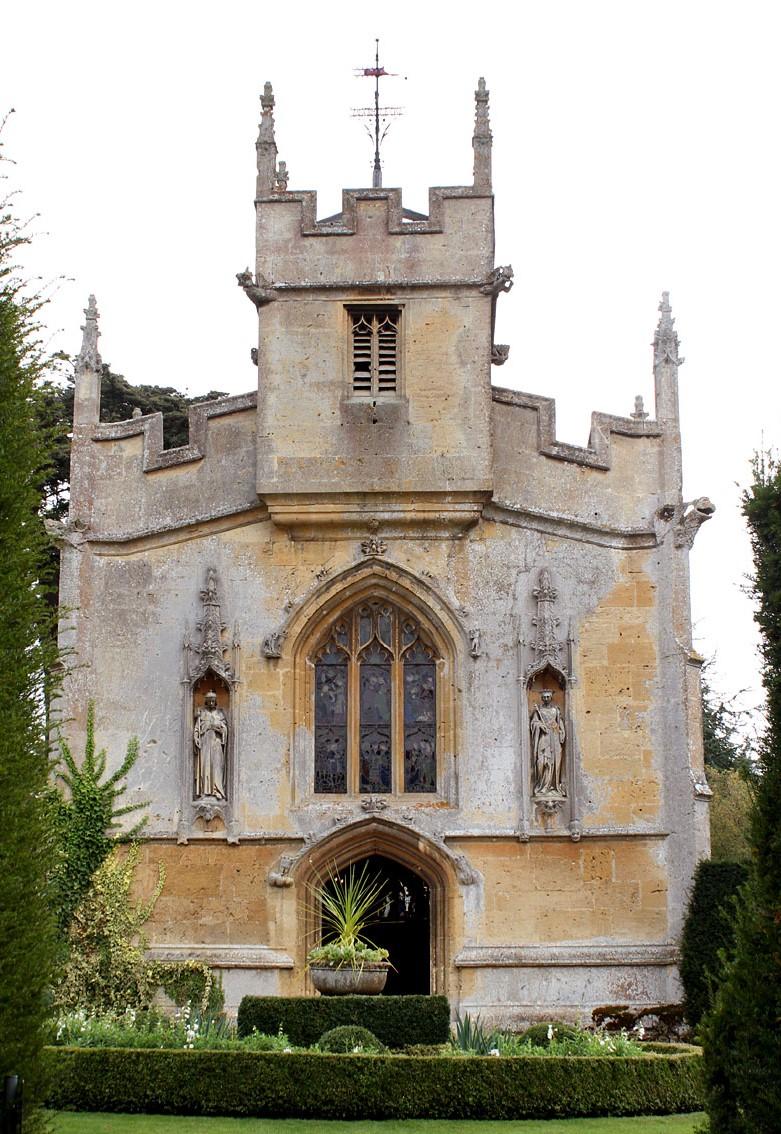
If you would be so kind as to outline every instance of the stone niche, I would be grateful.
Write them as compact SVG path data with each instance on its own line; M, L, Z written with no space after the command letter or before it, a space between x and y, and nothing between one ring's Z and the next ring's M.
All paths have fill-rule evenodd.
M574 683L573 664L573 637L570 629L564 642L557 631L562 620L556 611L558 592L549 569L543 566L531 594L536 602L536 613L531 619L535 634L528 643L520 638L521 708L521 837L527 837L534 831L556 833L567 829L574 840L580 838L581 826L577 794L576 741L571 701L571 687Z
M208 568L205 587L200 591L201 614L196 624L196 642L186 627L183 644L182 721L180 768L181 798L177 834L179 843L186 843L192 835L226 838L231 843L238 843L238 824L236 814L238 698L240 647L238 625L234 626L232 637L226 641L226 624L222 618L216 569Z

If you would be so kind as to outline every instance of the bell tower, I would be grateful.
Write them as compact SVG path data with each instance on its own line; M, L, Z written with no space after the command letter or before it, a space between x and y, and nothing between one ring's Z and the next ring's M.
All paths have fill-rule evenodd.
M511 269L495 269L488 92L481 78L476 95L473 185L430 189L428 216L404 208L399 188L343 189L341 213L318 220L316 192L289 190L286 163L277 163L271 84L265 84L258 147L255 273L243 272L238 281L259 310L258 371L257 488L274 521L298 538L366 534L367 524L388 534L460 534L476 522L492 490L491 367L496 296L511 285Z

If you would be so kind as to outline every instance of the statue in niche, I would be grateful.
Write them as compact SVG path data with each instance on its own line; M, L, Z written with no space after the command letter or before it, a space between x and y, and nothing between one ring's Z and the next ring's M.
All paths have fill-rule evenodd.
M217 705L217 696L214 691L210 691L205 695L204 706L197 711L193 733L193 740L195 751L195 795L198 799L209 797L226 800L227 796L225 779L228 726L226 715Z
M553 692L545 688L541 693L540 702L531 713L530 724L532 755L533 797L556 795L562 797L566 795L566 790L562 780L563 748L566 738L566 731L560 710L553 702Z

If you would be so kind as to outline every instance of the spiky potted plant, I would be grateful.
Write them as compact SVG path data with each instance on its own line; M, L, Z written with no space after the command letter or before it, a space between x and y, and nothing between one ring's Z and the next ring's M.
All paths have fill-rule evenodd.
M388 950L376 947L365 935L365 929L377 919L387 884L378 875L369 877L367 864L358 872L353 864L344 873L332 868L326 878L309 887L315 911L320 915L322 923L322 942L308 952L307 963L315 989L324 995L379 994L384 987L390 965Z

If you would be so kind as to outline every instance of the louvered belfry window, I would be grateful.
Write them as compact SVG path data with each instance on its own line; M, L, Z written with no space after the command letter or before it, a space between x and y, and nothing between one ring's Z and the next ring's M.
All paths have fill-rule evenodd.
M315 736L314 787L316 793L431 793L437 789L437 653L416 620L386 601L372 600L361 603L332 624L311 660L314 664L314 728Z
M399 346L399 330L400 312L398 308L379 308L352 309L350 313L352 324L352 386L354 395L377 397L392 395L398 393Z

